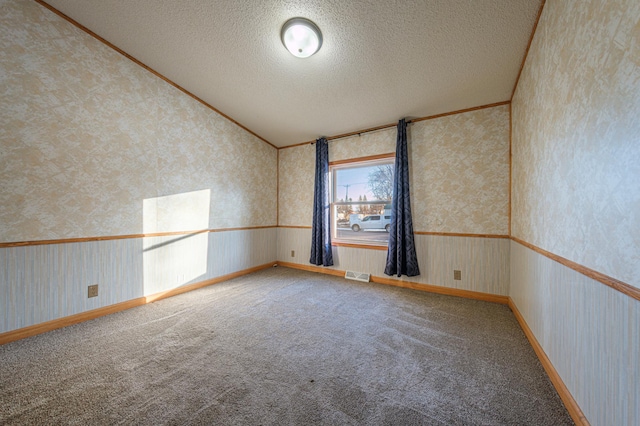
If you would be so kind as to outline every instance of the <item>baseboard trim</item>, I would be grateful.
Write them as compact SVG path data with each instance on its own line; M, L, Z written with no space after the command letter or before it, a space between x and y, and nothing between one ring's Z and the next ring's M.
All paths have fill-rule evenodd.
M392 278L380 277L371 275L371 281L374 283L388 285L439 294L459 297L507 305L509 302L509 297L500 295L446 287L398 280ZM338 276L345 276L345 271L341 270L325 268L317 266L278 261L277 264L284 267Z
M304 270L304 271L315 272L336 276L344 276L345 272L340 270L335 269L331 269L318 266L302 264L293 263L289 262L277 261L277 265L293 269Z
M156 301L188 292L204 287L220 283L235 278L255 272L272 267L277 263L274 261L264 264L218 277L184 286L163 292L155 293L155 294L144 297L146 303L151 303Z
M195 283L169 290L111 305L52 320L0 334L0 345L8 343L79 323L150 303L204 287L219 283L264 269L274 266L276 261L232 273Z
M145 297L141 297L123 302L91 310L68 316L10 331L0 334L0 345L30 337L79 323L140 306L145 304Z
M451 296L507 305L508 303L508 296L452 288L440 286L398 280L390 278L372 276L371 278L372 282L382 284L428 292Z
M524 318L511 298L509 297L508 305L519 323L540 361L547 374L576 425L590 426L590 424L582 411L551 362L526 322Z

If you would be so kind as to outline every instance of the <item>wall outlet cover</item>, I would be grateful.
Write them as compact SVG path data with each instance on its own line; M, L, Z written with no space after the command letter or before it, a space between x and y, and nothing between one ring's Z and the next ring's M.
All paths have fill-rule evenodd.
M92 285L88 286L88 298L97 297L98 295L98 284L94 284L96 285Z

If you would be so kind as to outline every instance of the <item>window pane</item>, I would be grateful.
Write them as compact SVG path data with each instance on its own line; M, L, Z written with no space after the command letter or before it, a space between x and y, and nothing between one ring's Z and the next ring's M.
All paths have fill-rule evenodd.
M389 205L379 204L374 205L359 205L353 206L352 211L348 215L343 213L348 206L335 206L334 209L337 213L336 234L336 239L356 240L360 243L365 244L368 242L373 243L386 243L388 240L388 227L390 223L390 215L371 215L363 213L359 213L359 211L384 211L385 206L389 207Z
M393 188L393 175L394 169L392 161L391 163L373 165L336 168L334 171L335 184L333 202L361 201L378 201L382 200L390 202L391 200Z
M388 231L390 220L391 199L393 187L393 158L374 161L354 163L332 167L332 215L334 222L334 239L363 244L386 244L388 240Z

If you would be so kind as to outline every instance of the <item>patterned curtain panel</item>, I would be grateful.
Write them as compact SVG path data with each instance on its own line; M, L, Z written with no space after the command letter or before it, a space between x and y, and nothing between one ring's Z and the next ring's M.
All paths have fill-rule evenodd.
M395 274L399 277L403 275L410 276L420 275L415 247L410 201L408 157L406 125L405 118L398 122L394 181L390 230L385 273L390 276Z
M314 202L311 251L310 263L316 265L333 266L330 225L329 177L328 141L324 138L316 139L316 160L315 179Z

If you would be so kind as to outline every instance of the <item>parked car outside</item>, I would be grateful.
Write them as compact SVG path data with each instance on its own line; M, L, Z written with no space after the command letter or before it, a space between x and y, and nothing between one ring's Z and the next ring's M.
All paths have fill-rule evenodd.
M354 232L358 232L361 230L383 229L388 233L390 228L390 223L391 215L370 215L364 216L361 220L358 215L352 214L350 217L350 227Z

